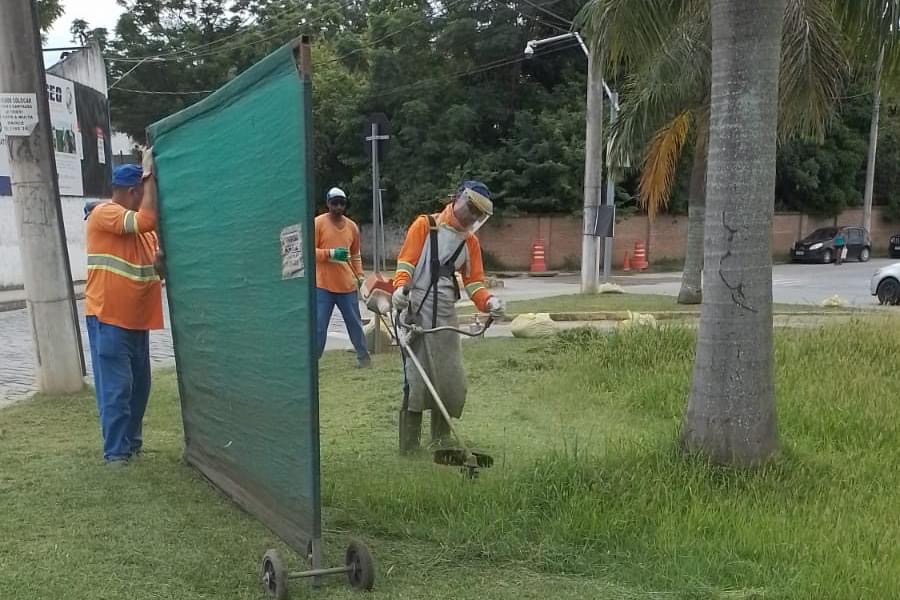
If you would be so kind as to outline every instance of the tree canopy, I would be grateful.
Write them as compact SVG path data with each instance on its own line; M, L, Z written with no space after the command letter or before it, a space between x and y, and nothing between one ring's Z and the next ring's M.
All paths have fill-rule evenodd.
M146 126L197 101L282 44L305 32L314 36L314 123L318 193L337 184L356 198L355 217L367 219L371 180L363 137L370 114L382 111L391 120L392 138L381 168L387 216L403 221L420 212L434 209L464 177L478 177L492 187L500 213L558 212L577 213L582 205L586 59L573 40L543 47L528 61L523 54L525 42L569 31L582 3L575 0L516 0L510 4L493 0L315 0L309 3L292 0L118 0L125 9L113 32L93 28L81 19L70 27L75 41L99 40L107 53L111 83L110 100L113 126L142 143ZM829 215L861 202L870 99L865 89L850 80L821 140L787 140L779 149L777 201L780 208ZM876 204L900 205L894 179L900 159L900 117L895 110L885 110L875 191ZM685 211L688 167L676 170L669 212ZM638 177L631 171L618 186L617 199L622 208L634 209ZM609 83L627 87L628 47L618 49L623 68ZM42 14L60 14L57 0L41 1ZM677 63L659 67L678 70Z

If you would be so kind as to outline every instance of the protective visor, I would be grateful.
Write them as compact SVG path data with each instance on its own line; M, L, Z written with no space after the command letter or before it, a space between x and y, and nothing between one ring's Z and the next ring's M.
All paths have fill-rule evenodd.
M473 234L479 230L490 217L493 211L493 206L491 200L475 191L465 187L457 196L453 206L454 214L456 218L463 230Z

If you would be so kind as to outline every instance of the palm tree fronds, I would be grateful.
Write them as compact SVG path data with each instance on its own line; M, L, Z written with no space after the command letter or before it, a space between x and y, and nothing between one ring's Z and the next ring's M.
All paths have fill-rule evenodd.
M689 133L693 117L691 111L683 111L657 132L647 149L643 164L641 179L639 185L639 202L641 207L646 210L650 219L654 218L657 212L666 208L670 198L677 162Z
M806 135L821 140L849 75L849 65L840 43L840 26L835 18L833 10L826 0L789 0L786 2L782 40L782 52L779 87L780 105L779 130L782 140L793 135Z
M646 53L660 46L671 30L671 26L683 8L682 4L690 4L697 1L659 0L589 0L581 9L575 19L575 27L583 31L592 42L592 51L597 53L604 63L614 68L639 62Z
M884 67L884 75L891 79L900 73L900 27L900 0L833 0L835 5L833 10L846 38L846 49L854 64L867 64L874 69L883 44L885 48Z
M702 14L685 14L673 26L663 45L645 55L641 64L634 67L631 74L625 77L620 85L620 115L612 130L613 140L612 148L614 164L628 164L638 162L634 158L642 155L644 148L657 132L685 109L695 111L702 107L709 92L709 79L710 57L708 34L708 19Z

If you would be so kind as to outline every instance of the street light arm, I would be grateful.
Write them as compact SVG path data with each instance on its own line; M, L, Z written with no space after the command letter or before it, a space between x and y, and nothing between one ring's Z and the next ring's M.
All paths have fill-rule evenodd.
M526 43L525 53L526 57L531 57L536 49L541 46L569 39L576 39L586 57L590 60L590 51L581 35L576 31L537 40L531 40ZM610 89L605 80L600 80L606 96L612 103L616 111L619 111L618 96Z

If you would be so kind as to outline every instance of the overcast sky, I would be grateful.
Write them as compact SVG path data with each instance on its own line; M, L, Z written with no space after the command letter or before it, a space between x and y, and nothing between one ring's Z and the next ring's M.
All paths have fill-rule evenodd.
M48 34L45 47L63 47L73 45L69 31L72 21L79 18L87 21L92 28L103 27L108 29L112 35L119 16L124 10L113 0L62 0L65 13L55 22L54 26ZM45 65L49 67L59 59L59 52L48 52L44 54Z

